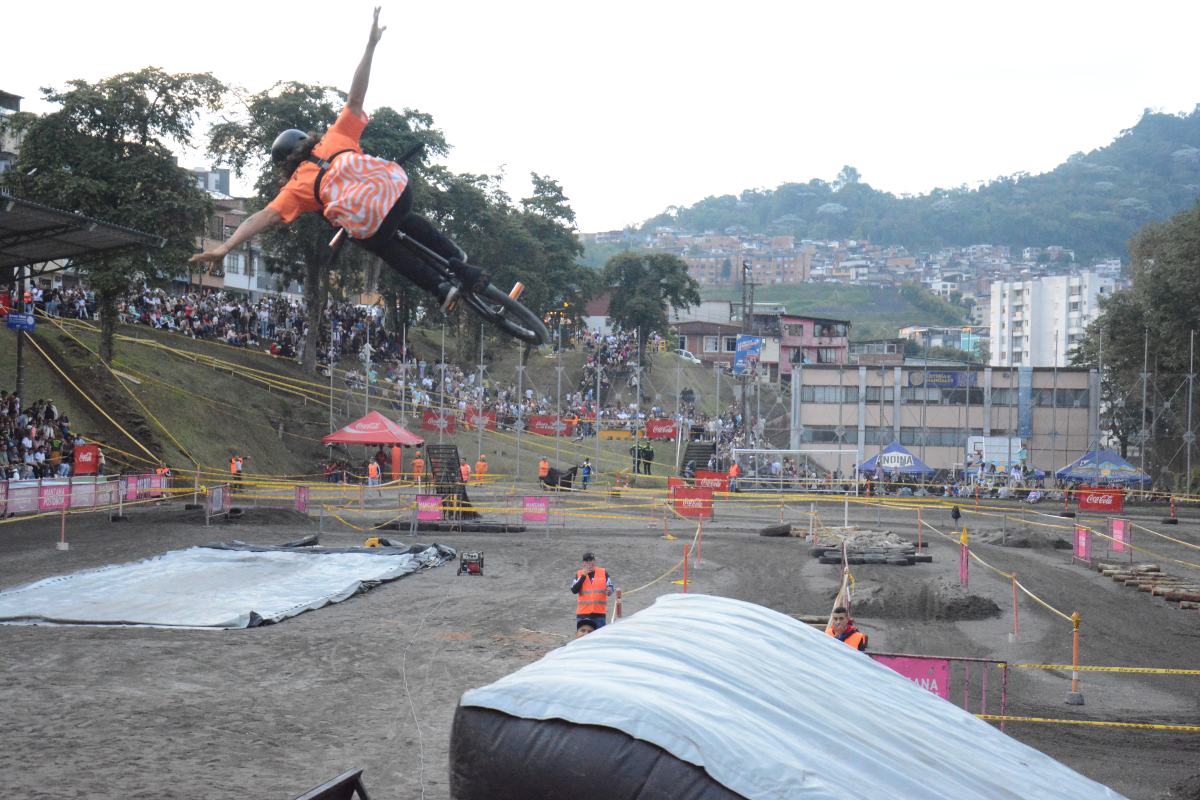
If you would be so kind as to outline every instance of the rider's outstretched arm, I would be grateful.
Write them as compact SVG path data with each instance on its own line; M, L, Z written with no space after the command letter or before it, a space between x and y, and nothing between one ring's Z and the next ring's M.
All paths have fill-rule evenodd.
M386 27L380 27L378 23L380 7L375 7L373 21L367 45L362 58L354 74L347 101L347 105L353 114L359 115L363 114L363 104L369 80L374 50Z

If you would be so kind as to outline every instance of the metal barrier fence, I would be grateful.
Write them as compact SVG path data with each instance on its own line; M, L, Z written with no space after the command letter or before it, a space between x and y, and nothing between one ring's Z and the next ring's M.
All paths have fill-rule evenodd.
M989 670L995 666L1001 669L1001 679L998 701L1000 718L1006 716L1007 702L1008 664L1003 661L962 657L945 657L890 653L867 653L871 658L897 672L932 693L952 702L961 697L961 707L970 713L988 715L989 694L996 694L994 689L989 693ZM977 685L973 685L973 670L979 679ZM972 711L972 700L976 700L976 710ZM1000 720L1000 729L1004 730L1004 721Z

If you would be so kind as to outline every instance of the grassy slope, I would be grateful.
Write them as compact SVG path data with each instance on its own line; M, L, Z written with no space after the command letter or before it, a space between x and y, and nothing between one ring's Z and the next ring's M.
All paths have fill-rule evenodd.
M167 345L179 352L168 352L136 342L118 340L115 349L116 369L142 377L142 384L130 386L137 397L194 458L204 466L222 470L234 450L248 457L248 472L266 474L314 474L326 451L318 441L329 429L328 384L318 377L305 375L295 363L270 357L262 353L193 340L140 327L120 327L119 335ZM190 470L192 463L83 347L96 348L97 334L71 328L80 344L47 325L40 325L38 336L44 347L62 357L80 385L140 440L178 470ZM35 353L27 359L26 393L30 398L53 397L82 431L125 451L141 452L101 417ZM659 354L644 381L644 406L657 403L673 411L679 365L678 387L695 389L701 410L715 412L715 376L710 369L682 363L672 354ZM316 395L307 399L267 388L240 375L194 362L198 354L227 360L237 368L264 370L281 380L307 386ZM521 351L517 345L505 343L485 354L485 377L496 386L514 382ZM513 473L516 467L516 436L510 432L485 433L482 445L494 473ZM525 385L553 398L556 392L556 358L535 351L527 367ZM528 435L522 437L522 477L534 475L537 458L544 453L554 459L555 439ZM363 414L363 392L348 393L339 379L335 394L335 426L343 425ZM559 439L557 463L566 466L597 455L595 440L578 443ZM602 441L600 465L606 471L628 467L628 441ZM581 352L566 351L562 357L564 394L577 387L584 356ZM440 330L414 333L411 343L431 363L440 353ZM0 386L12 387L12 332L4 332L0 347ZM420 417L400 418L398 412L372 394L370 406L436 442L436 433L420 432ZM478 433L464 431L445 439L459 444L461 454L473 462L478 453ZM657 461L673 462L673 444L655 444ZM733 387L725 375L720 384L723 405L733 401ZM773 392L764 392L763 408L783 412ZM113 464L146 465L109 450ZM620 400L631 404L636 393L622 385L617 391ZM365 457L357 447L351 458ZM281 421L286 435L277 434Z
M834 284L800 284L756 287L755 302L776 302L785 304L789 313L804 314L849 320L852 324L852 339L862 339L895 337L897 329L902 326L916 324L950 325L963 323L964 316L961 310L945 304L945 314L932 314L913 305L896 290L890 288L869 286L849 286ZM708 287L701 293L705 300L741 300L741 287Z

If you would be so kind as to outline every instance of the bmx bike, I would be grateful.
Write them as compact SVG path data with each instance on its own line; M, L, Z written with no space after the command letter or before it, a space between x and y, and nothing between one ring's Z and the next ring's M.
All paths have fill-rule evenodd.
M511 291L507 293L489 283L481 289L469 288L455 275L448 260L402 231L397 231L395 236L407 249L435 270L441 279L457 289L460 300L478 316L507 334L535 346L549 342L549 333L539 317L520 302L519 298L525 287L523 283L517 282ZM335 255L345 235L344 229L339 228L330 242L330 247Z

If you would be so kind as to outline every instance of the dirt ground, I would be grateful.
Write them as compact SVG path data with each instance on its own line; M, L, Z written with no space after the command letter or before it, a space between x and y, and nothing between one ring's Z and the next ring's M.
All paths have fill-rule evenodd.
M582 551L593 550L619 586L631 590L663 574L679 559L689 529L675 521L676 542L662 539L662 522L571 519L566 526L517 534L422 534L417 540L486 551L486 575L459 578L452 563L272 626L236 631L0 625L0 783L8 796L52 798L293 797L350 767L364 767L366 785L374 798L448 798L449 731L459 695L532 662L573 635L573 598L567 590ZM1019 641L1011 642L1011 585L975 565L967 593L959 588L957 547L934 537L931 564L854 567L857 593L867 613L857 615L874 651L997 658L1016 663L1064 663L1070 660L1070 625L1022 598ZM1200 663L1200 615L1131 590L1078 565L1046 535L1015 520L988 519L973 529L979 554L1002 570L1013 570L1052 606L1083 615L1083 663L1195 669ZM70 519L68 552L56 551L57 519L0 525L0 588L221 539L276 544L316 530L316 523L289 512L249 509L240 522L205 528L199 513L168 506L131 512L129 523L114 524L97 515ZM775 507L758 512L718 505L718 519L704 528L701 563L692 566L690 590L744 599L790 614L828 614L840 568L818 563L802 539L760 537L757 529L779 519ZM1006 732L1133 799L1200 798L1200 734L1010 723ZM1085 673L1083 707L1065 705L1069 673L1010 669L1008 713L1023 716L1200 724L1200 677ZM915 537L914 512L851 510L851 521ZM679 588L665 580L624 599L626 616ZM323 545L360 545L366 534L326 522ZM1157 511L1143 523L1200 544L1200 520L1169 529L1157 525ZM1134 539L1167 556L1197 561L1194 549ZM925 518L948 530L949 513L938 509ZM824 517L841 518L841 505L822 509Z

